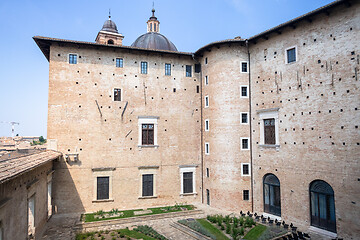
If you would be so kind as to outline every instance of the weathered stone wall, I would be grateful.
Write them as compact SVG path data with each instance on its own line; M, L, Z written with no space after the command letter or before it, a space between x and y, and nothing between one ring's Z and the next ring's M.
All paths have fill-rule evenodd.
M204 184L204 196L206 204L206 189L210 190L210 205L222 209L232 211L251 211L251 176L241 176L241 163L250 163L250 150L241 150L241 137L250 137L250 124L240 124L240 112L249 112L249 98L240 98L240 86L244 85L247 86L249 82L249 76L247 72L241 72L241 62L248 62L248 56L247 47L243 44L238 43L226 44L208 49L203 52L203 57L199 59L202 65L202 70L203 132ZM249 200L243 201L243 190L249 190L250 194ZM209 155L205 154L204 143L209 143L210 149ZM205 131L205 120L209 120L209 131ZM209 107L205 106L205 96L209 96ZM206 169L209 168L209 177L206 177ZM208 76L208 85L205 84L205 77Z
M190 55L140 52L110 48L79 48L70 45L62 46L51 45L49 94L48 139L57 139L58 150L65 154L78 152L80 161L69 164L62 160L57 166L55 199L59 212L85 212L101 210L139 208L166 205L182 202L201 202L201 162L199 146L200 142L200 93L197 94L198 78L194 71L194 61ZM158 116L158 147L144 148L138 147L138 116ZM93 168L115 168L112 172L112 185L113 201L93 202L96 197ZM139 199L141 182L139 166L158 166L155 179L157 198L147 199ZM181 185L179 165L196 165L196 191L199 195L180 196ZM122 101L113 101L113 88L122 88ZM68 64L68 53L78 53L78 64ZM148 74L140 74L140 61L148 61ZM124 58L124 68L115 68L115 58ZM171 63L171 76L165 76L165 63ZM186 65L192 65L192 77L185 77Z
M279 178L281 186L281 218L287 222L291 222L307 231L310 225L310 211L309 186L312 181L319 179L325 181L331 185L335 193L336 220L338 236L348 239L356 239L360 234L358 219L360 212L358 200L360 196L359 174L360 136L358 127L360 116L359 68L360 42L360 7L358 1L350 7L342 6L330 11L329 16L324 13L311 18L311 22L305 20L295 26L296 30L289 27L280 34L274 33L268 36L269 40L261 39L255 44L250 44L252 112L253 139L254 207L256 212L263 212L263 176L271 172ZM279 148L267 148L259 146L260 138L260 122L257 110L279 108ZM286 49L294 46L297 50L297 62L285 65Z
M15 178L0 185L0 220L3 231L3 239L27 239L28 233L28 200L35 192L35 237L40 236L48 217L47 200L48 202L47 184L48 174L51 173L52 167L52 162L49 162L16 178Z

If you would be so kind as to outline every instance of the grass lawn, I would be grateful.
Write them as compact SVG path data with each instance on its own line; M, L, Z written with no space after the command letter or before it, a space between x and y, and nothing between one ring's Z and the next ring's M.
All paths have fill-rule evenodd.
M267 228L266 226L259 224L252 229L245 235L244 239L249 240L257 240L264 232Z
M196 221L197 221L212 234L216 237L217 240L229 240L229 238L225 236L222 232L209 222L207 220L203 219L196 219Z
M95 218L95 215L99 215L100 214L96 212L83 215L82 218L85 222L91 222L107 220L125 218L134 217L135 215L134 212L137 211L141 211L144 209L137 209L135 210L130 210L118 211L118 213L124 213L120 216L112 216L101 218ZM183 210L180 208L185 208L188 210L193 210L195 206L191 205L176 205L174 206L170 206L155 208L148 208L148 210L151 210L151 213L140 214L135 216L139 216L140 216L157 214L175 212L179 212ZM110 212L103 212L103 214L107 214Z

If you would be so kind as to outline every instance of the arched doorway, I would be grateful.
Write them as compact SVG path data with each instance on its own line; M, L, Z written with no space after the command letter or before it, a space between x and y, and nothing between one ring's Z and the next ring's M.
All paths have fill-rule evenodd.
M263 185L264 205L264 212L279 216L281 216L281 208L280 187L280 182L278 178L273 174L268 174L264 176Z
M333 232L336 232L336 220L335 211L334 192L332 188L329 184L324 181L320 180L314 180L310 185L310 201L311 221L311 225L317 227Z

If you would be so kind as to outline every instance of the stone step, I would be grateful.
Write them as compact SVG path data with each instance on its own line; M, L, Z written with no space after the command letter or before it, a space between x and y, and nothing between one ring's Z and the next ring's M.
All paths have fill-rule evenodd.
M174 228L175 228L180 231L194 239L199 240L211 240L211 238L203 235L196 231L186 226L176 222L174 222L169 225Z
M84 232L91 231L96 231L106 229L110 230L111 229L117 229L121 228L121 225L130 224L134 225L139 224L146 225L146 222L162 219L171 218L182 217L186 218L191 216L204 214L204 210L191 210L187 211L175 212L168 213L149 215L126 218L115 219L107 220L92 222L80 222L82 221L77 222L75 227L76 229Z

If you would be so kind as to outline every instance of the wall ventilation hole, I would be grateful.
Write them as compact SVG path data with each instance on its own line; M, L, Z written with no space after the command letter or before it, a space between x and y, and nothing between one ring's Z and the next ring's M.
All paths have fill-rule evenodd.
M70 149L67 150L70 152Z
M347 90L347 93L351 92L349 91L351 90Z
M331 113L331 110L329 110L329 113Z
M60 54L57 55L60 56Z
M167 129L164 130L167 131Z
M109 110L111 107L112 106L108 106Z
M304 128L301 129L304 130Z
M82 151L82 148L80 148L80 151Z
M316 39L314 39L314 42L316 42Z
M103 73L100 72L99 74L101 75Z
M307 43L303 43L303 46L307 45L305 44Z
M88 73L89 74L90 74L89 70Z
M101 60L101 58L98 59Z
M79 96L81 96L81 93L79 93Z
M123 75L126 77L126 74Z
M76 72L79 73L79 71Z
M341 126L341 129L344 129L344 126Z
M104 119L105 122L108 120Z
M311 112L309 112L309 115L311 115Z
M352 50L351 55L355 55L355 51L353 51Z
M137 88L137 86L134 87Z
M78 140L81 141L81 138Z
M96 86L97 86L97 83L93 84Z
M318 113L321 113L321 111L318 111Z
M75 83L78 84L78 82Z
M111 141L111 138L109 138L109 141Z
M81 108L81 105L79 105L79 108Z
M321 60L318 60L318 64L322 63L321 62Z
M173 88L173 92L175 93L176 92L176 88Z
M137 75L134 76L137 77Z
M314 130L314 128L311 128L311 130Z
M305 97L308 99L309 99L309 96Z
M346 145L344 141L343 144L344 145Z
M343 109L340 109L340 112L343 112Z
M332 146L333 145L336 143L332 142Z
M336 64L338 64L338 61L336 61Z
M129 149L132 150L132 148Z

